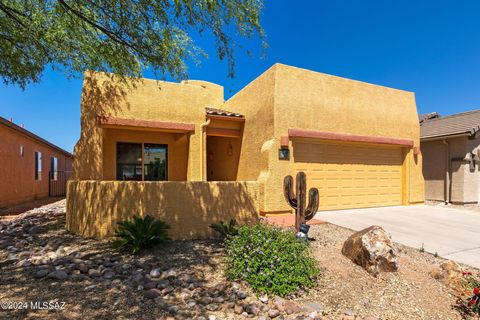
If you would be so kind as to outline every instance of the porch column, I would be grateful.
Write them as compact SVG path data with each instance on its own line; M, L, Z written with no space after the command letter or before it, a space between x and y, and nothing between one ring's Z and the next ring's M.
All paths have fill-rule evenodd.
M196 125L195 132L189 134L189 148L188 171L188 181L202 181L202 163L206 160L202 158L202 154L205 158L205 152L202 152L202 139L203 134L201 131L200 125Z

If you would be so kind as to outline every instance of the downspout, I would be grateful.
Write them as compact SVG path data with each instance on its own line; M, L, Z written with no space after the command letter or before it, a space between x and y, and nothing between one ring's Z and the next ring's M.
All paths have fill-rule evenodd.
M442 141L445 146L445 166L446 170L445 175L444 192L444 196L445 204L451 203L450 202L450 197L451 197L449 188L450 184L450 150L448 141L446 139L442 140Z
M201 141L201 150L200 155L201 153L200 162L200 167L201 181L206 181L206 172L204 161L205 163L206 158L204 150L206 145L206 131L203 130L211 123L211 119L208 119L206 122L201 124L200 126L201 136L202 134Z

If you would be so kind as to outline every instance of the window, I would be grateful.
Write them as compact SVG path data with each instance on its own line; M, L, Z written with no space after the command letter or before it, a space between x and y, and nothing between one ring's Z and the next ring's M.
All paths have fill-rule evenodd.
M52 156L51 158L50 169L50 179L54 181L57 181L58 175L58 158Z
M168 149L166 145L144 143L117 143L117 167L116 174L117 180L150 181L167 181L167 161L168 163L167 152Z
M22 145L20 145L20 156L23 157L24 155L24 146Z
M163 145L153 144L144 144L144 180L159 181L167 181L167 146Z
M35 152L35 180L41 180L42 166L42 153L40 152Z

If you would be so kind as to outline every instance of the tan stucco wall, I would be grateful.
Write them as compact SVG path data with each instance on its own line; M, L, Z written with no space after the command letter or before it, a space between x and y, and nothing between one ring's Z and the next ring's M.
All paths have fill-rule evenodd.
M226 108L246 114L245 130L238 177L259 178L265 185L265 195L263 211L291 211L283 197L283 179L285 175L294 173L292 156L289 162L278 160L278 150L280 146L280 137L288 135L288 128L295 128L371 136L401 138L413 140L416 147L419 147L419 127L414 93L393 89L280 64L276 64L225 103ZM412 149L405 148L404 204L423 202L424 196L421 155L414 156ZM292 154L292 142L290 148Z
M275 152L274 147L274 119L273 108L274 102L275 70L275 66L266 71L227 101L222 108L233 111L239 112L245 116L244 133L242 138L241 151L238 168L237 180L256 180L260 182L262 186L262 193L261 210L265 211L263 204L267 193L271 187L270 178L272 171L269 166L272 161L271 158Z
M217 107L223 103L223 87L208 82L191 80L187 82L175 83L145 79L139 80L134 82L135 87L111 78L111 75L86 72L84 79L81 106L81 137L75 147L75 153L74 170L76 178L82 180L100 180L110 177L110 172L104 177L103 133L104 129L97 124L97 116L109 116L128 119L177 122L195 124L195 132L189 136L188 158L181 161L188 161L187 180L201 180L200 160L202 135L200 129L200 125L205 122L205 107L210 106Z
M117 222L130 218L135 215L143 216L147 214L167 222L171 227L169 234L172 239L190 239L212 237L213 233L209 225L234 218L241 224L258 221L259 182L169 182L71 181L68 185L68 194L75 194L75 197L68 196L67 201L67 230L86 236L103 238L112 235L116 227Z
M294 159L283 161L277 160L281 137L288 135L288 128L294 128L379 137L401 138L413 140L415 147L419 147L419 129L415 99L413 93L342 78L280 64L277 63L223 104L223 90L220 86L200 81L191 81L187 84L180 84L142 80L134 90L112 80L102 74L86 74L82 99L82 136L75 149L76 155L75 170L80 180L100 180L112 177L112 173L103 168L110 168L112 149L108 131L97 126L95 120L97 115L106 115L124 118L195 123L196 131L188 138L188 153L186 181L201 180L201 139L200 124L205 121L205 106L212 106L238 112L245 116L242 139L239 145L240 153L236 177L237 181L254 180L260 182L259 209L264 212L292 211L283 198L283 179L285 175L294 173ZM422 203L424 196L421 155L413 155L413 148L403 148L404 159L403 172L403 204ZM293 153L291 141L289 150Z

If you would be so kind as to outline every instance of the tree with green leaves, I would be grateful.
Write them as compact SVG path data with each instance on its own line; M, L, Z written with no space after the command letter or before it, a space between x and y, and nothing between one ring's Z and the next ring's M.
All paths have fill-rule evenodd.
M194 41L195 36L212 35L219 58L227 60L229 76L234 77L234 49L239 47L238 39L250 39L258 36L263 47L265 43L264 33L260 23L260 15L263 8L263 0L48 0L0 0L0 76L6 84L16 84L24 88L28 83L39 82L47 65L63 72L68 76L74 76L86 70L93 70L111 72L121 76L140 77L143 71L149 67L158 76L170 75L176 79L187 79L186 61L198 62L207 55Z

